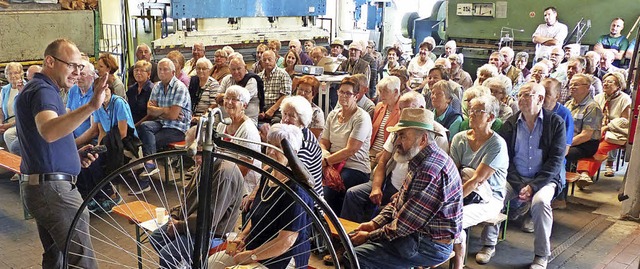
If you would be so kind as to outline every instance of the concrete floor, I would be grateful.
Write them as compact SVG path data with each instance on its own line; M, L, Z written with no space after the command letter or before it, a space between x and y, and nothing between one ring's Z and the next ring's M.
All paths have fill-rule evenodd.
M616 194L622 180L623 168L612 178L601 177L599 181L584 191L576 190L574 196L569 197L569 205L567 209L554 211L554 224L552 238L552 259L548 268L639 268L638 263L640 255L640 225L635 222L618 220L620 213L620 204L617 200ZM9 181L10 175L0 175L0 268L40 268L42 248L38 236L34 220L24 220L19 199L18 183ZM520 231L520 223L510 222L508 228L507 239L498 244L496 255L489 264L483 266L475 263L474 256L481 247L477 241L482 227L474 227L471 232L470 253L466 268L527 268L533 257L533 235ZM312 256L311 265L317 268L328 268L321 265L320 257ZM441 268L448 268L446 264ZM123 222L123 226L128 224Z

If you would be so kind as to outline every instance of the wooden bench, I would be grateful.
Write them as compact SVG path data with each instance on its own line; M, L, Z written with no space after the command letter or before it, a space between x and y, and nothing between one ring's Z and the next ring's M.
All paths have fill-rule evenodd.
M139 224L156 218L155 214L156 206L143 201L135 201L133 202L125 203L118 205L114 207L112 212L125 218L129 221L130 224L135 224L135 228L137 244L136 245L138 261L138 268L142 269L142 263L141 248L140 244L145 240L142 237L143 233L142 232Z
M339 222L343 226L344 230L348 233L355 230L359 225L359 223L340 218L338 218ZM330 221L328 217L325 215L324 217L330 229L331 235L335 237L338 237L338 232L337 230Z
M575 195L574 194L575 185L577 181L580 177L580 174L575 172L566 172L566 179L567 187L565 191L565 198L566 198L568 190L568 185L571 184L571 196Z
M0 150L0 167L17 174L21 177L20 169L21 157L5 150ZM20 198L23 208L23 214L25 219L31 219L32 217L27 209L22 191L22 188L19 188L20 192L19 194Z

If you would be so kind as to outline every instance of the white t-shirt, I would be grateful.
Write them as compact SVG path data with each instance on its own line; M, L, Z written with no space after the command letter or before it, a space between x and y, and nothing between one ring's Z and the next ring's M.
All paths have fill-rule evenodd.
M347 122L343 123L339 123L338 119L338 115L341 109L335 109L329 113L321 138L330 141L331 145L329 152L334 153L342 149L346 148L347 144L349 138L353 138L364 143L362 147L352 156L347 159L344 167L360 171L367 174L371 172L369 153L370 145L370 140L372 132L372 126L371 119L368 113L359 107L356 112L351 116Z
M261 142L260 134L258 130L253 121L249 120L245 120L234 134L228 134L236 137L257 142ZM245 195L249 195L258 184L260 179L260 174L256 171L250 169L248 173L244 176L245 182L244 181ZM261 153L261 146L257 144L253 143L248 143L243 141L231 140L231 142L235 143L253 150ZM216 131L219 133L226 133L226 129L227 125L221 123L217 125ZM255 159L254 158L253 164L258 167L262 166L261 162Z

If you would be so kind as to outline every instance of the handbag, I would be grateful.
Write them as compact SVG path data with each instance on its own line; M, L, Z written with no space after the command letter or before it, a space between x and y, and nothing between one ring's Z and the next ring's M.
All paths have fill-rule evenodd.
M340 173L344 166L347 160L331 165L326 166L323 172L323 185L331 189L336 191L341 192L346 190L344 183L341 177Z
M143 144L141 140L135 135L135 129L127 125L127 136L121 139L123 145L123 149L132 153L136 158L140 158L139 153L139 149ZM115 112L112 111L110 120L111 130L118 130L118 123L116 120L114 125L115 116ZM111 107L111 104L108 105Z

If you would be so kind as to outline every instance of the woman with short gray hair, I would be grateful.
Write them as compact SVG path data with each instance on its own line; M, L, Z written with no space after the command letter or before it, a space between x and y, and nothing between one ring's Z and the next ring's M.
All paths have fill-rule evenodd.
M463 120L462 116L462 112L452 106L452 101L455 97L455 87L447 81L443 80L435 83L431 90L431 99L435 120L437 122L443 125L449 132L449 140L451 140L455 134L457 134L459 130L460 124Z
M227 125L223 123L219 123L216 129L217 133L236 137L242 139L249 140L255 142L261 142L259 131L254 123L245 113L247 107L251 98L248 90L241 86L234 85L227 88L224 97L224 108L231 120L231 124ZM238 166L244 177L245 196L242 201L241 209L246 214L253 198L250 195L258 184L260 177L259 173L244 166ZM259 144L246 142L232 139L225 139L225 140L239 144L260 153L261 148ZM258 167L261 167L261 161L247 159L245 160L253 164Z
M500 108L498 116L502 121L507 121L505 120L515 113L511 106L510 108L510 103L514 103L509 95L512 85L508 78L499 76L490 78L484 81L483 86L488 87L490 90L492 95L499 101Z
M195 123L199 121L199 117L215 104L215 94L220 86L217 80L210 76L212 71L213 65L210 60L203 57L196 61L195 69L196 75L191 77L189 86L188 88L191 99L192 111L193 114L192 119L192 123Z
M322 173L322 151L320 147L319 142L315 136L308 127L312 120L313 111L309 103L303 96L291 96L284 98L281 105L282 115L282 119L281 123L292 125L298 127L302 132L302 136L300 140L302 144L297 156L313 177L314 182L311 185L319 196L323 198Z
M509 166L509 158L506 143L497 132L493 131L491 127L499 111L499 105L497 99L490 95L482 95L473 99L469 110L471 130L461 132L455 135L451 143L450 155L459 170L466 170L462 177L463 185L463 205L462 228L466 229L492 218L498 215L503 207L503 202L506 194L505 190L507 170ZM464 232L454 243L454 250L456 254L454 261L455 268L462 268L466 242ZM475 258L480 261L488 260L487 256L494 252L494 246L484 246Z

